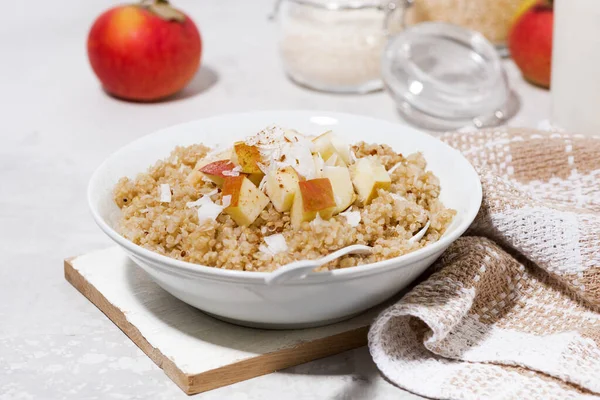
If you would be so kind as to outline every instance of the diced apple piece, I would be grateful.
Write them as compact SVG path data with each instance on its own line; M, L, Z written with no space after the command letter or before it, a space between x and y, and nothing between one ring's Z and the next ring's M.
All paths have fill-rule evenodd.
M356 163L350 166L350 171L353 183L357 193L360 202L365 205L371 202L373 198L377 196L377 189L384 189L389 190L391 183L391 179L384 166L374 157L365 157L357 160Z
M198 170L194 170L190 172L186 178L186 180L190 185L195 186L199 186L204 183L205 175Z
M347 165L343 160L338 154L339 153L335 153L325 161L325 166L330 166L347 167Z
M227 175L222 174L226 171L230 172L236 167L231 161L227 160L220 160L205 165L198 170L202 173L206 175L205 176L216 184L220 186L223 184L224 179Z
M241 175L236 177L225 177L222 192L222 196L231 196L230 205L223 211L231 216L238 225L243 226L247 226L252 224L260 214L264 208L268 205L269 201L268 197L264 194L246 177Z
M356 197L353 186L349 170L345 167L325 166L323 170L323 177L328 178L330 181L333 189L334 197L336 201L336 207L334 210L334 214L338 214L348 208L354 201Z
M329 159L333 154L337 152L331 140L333 136L333 132L329 131L313 139L312 141L314 144L314 152L319 153L324 160Z
M325 161L327 160L335 154L337 154L343 163L344 165L336 164L340 166L345 166L351 164L350 146L339 137L335 135L332 131L329 131L313 139L315 147L314 151L319 153Z
M261 173L252 174L248 174L248 178L254 185L258 187L262 180L265 175L261 171Z
M197 161L194 167L192 172L188 175L186 179L188 183L194 186L198 185L202 182L209 180L219 184L200 171L201 169L210 164L219 161L229 161L231 154L231 148L227 149L229 150L220 151L217 153L210 153L205 157Z
M351 150L349 145L342 139L339 136L333 135L331 142L336 150L337 154L338 154L345 165L350 165L352 160L350 154Z
M232 161L241 167L242 172L250 174L262 174L262 171L257 164L262 162L262 157L260 153L259 148L255 146L250 146L243 142L238 142L234 144L234 148L232 154Z
M328 178L319 178L304 181L298 183L298 189L294 196L294 200L291 210L291 221L294 228L299 228L304 221L312 221L318 213L322 218L327 219L331 217L336 206L333 190L331 183Z
M194 166L194 170L199 170L206 165L216 161L226 160L230 160L232 150L231 148L215 153L210 153L205 157L197 161L196 165Z
M298 189L299 176L295 170L289 166L283 167L285 168L270 171L267 175L267 179L265 187L268 196L278 212L283 212L288 211L291 209L295 193Z

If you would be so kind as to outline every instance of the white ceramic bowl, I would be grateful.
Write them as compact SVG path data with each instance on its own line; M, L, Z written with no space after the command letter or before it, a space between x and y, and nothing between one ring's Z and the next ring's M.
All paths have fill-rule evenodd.
M482 199L482 191L478 176L468 161L458 152L435 138L407 126L356 115L315 111L271 111L217 116L171 127L144 137L122 148L107 159L93 174L88 190L88 200L94 219L105 233L125 250L136 264L145 270L157 284L179 299L221 319L248 326L268 328L296 328L324 325L350 317L384 301L403 289L439 257L443 251L467 229L476 215ZM437 242L407 255L373 264L338 270L310 274L304 279L293 281L280 286L267 286L264 281L266 273L225 270L183 262L160 255L135 245L118 234L114 227L119 210L112 200L112 191L119 178L126 176L132 177L145 170L159 159L166 157L176 145L203 143L208 145L227 144L255 133L272 123L308 134L316 134L332 129L351 143L363 140L374 143L384 143L405 154L422 151L430 169L439 177L441 184L441 199L446 206L457 210L457 214L447 233Z

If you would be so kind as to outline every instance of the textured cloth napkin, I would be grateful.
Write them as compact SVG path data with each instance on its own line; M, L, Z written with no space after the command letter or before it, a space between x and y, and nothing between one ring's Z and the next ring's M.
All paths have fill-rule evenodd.
M507 128L466 133L446 134L442 139L465 154L480 173L484 196L481 209L471 228L445 252L432 268L433 274L377 318L369 332L369 347L375 362L386 377L400 387L423 396L439 399L548 399L600 398L600 137L592 138L562 133Z

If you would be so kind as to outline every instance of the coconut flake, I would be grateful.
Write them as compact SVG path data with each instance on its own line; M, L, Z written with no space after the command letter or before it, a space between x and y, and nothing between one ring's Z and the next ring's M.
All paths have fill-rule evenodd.
M240 173L239 172L232 169L233 170L225 170L220 173L224 176L235 177L236 177L240 175Z
M267 176L266 174L265 176L263 176L258 186L258 188L259 190L264 191L266 190Z
M325 163L323 159L320 154L316 154L314 158L315 172L315 177L317 178L322 176L325 165Z
M308 179L314 178L316 173L312 152L312 143L307 137L293 131L287 131L277 127L270 127L255 135L246 139L246 144L258 147L262 160L258 165L262 172L266 174L270 171L279 168L292 167L302 176Z
M186 207L191 208L198 207L197 213L199 221L202 222L206 220L215 220L220 215L224 208L228 207L231 202L231 195L223 196L222 200L222 205L217 205L212 201L211 196L218 193L218 189L216 189L204 195L195 201L186 203Z
M201 197L195 201L186 203L186 207L190 208L195 207L199 207L205 204L212 203L213 203L211 196L212 196L218 193L219 192L218 188L211 191L211 192L201 195Z
M298 174L308 179L313 179L316 174L315 163L309 146L302 140L296 143L291 143L285 146L283 153L285 156L285 162L296 170Z
M290 142L297 142L303 138L305 138L306 137L297 131L292 129L285 129L284 132L284 139Z
M212 202L208 203L208 202L199 207L197 211L197 215L200 222L207 220L215 220L221 213L224 207L216 204Z
M396 164L387 171L389 173L387 174L392 174L398 167L402 165L402 162L400 162Z
M311 142L304 136L294 131L288 131L276 126L272 126L267 128L253 136L247 138L245 143L257 147L262 158L262 162L259 166L262 172L266 174L271 170L287 166L291 166L297 168L299 164L306 164L308 156L312 157L311 150ZM312 171L306 171L307 174Z
M164 202L169 203L171 202L171 198L172 196L170 186L169 184L161 184L160 187L160 202Z
M265 164L266 163L257 162L256 164L264 175L268 174L269 170L269 164L271 163Z
M313 219L310 223L310 225L314 227L322 224L324 220L322 218L320 214L321 213L317 213L315 219Z
M225 208L229 207L231 204L232 196L230 195L225 195L227 196L223 196L221 202L222 200L222 207Z
M414 243L419 241L423 238L430 226L430 221L428 221L423 228L407 241L410 243Z
M396 193L389 193L391 197L395 200L400 201L408 201L408 199L403 196L400 195Z
M269 146L283 141L285 131L281 128L277 126L271 126L264 129L256 134L246 138L245 143L250 146L256 146L258 147Z
M270 251L268 247L262 244L260 245L259 246L259 251L268 255L273 256L272 252Z
M196 207L200 207L205 204L212 203L212 201L208 195L204 195L195 201L186 203L186 207L191 208Z
M347 222L350 226L354 227L358 226L361 220L361 215L359 211L348 211L341 213L338 215L345 217L347 221Z
M276 234L264 237L266 245L266 249L262 249L259 247L263 252L273 255L284 252L288 251L288 247L285 239L282 234Z
M242 170L241 166L238 165L236 166L230 170L222 171L222 175L224 176L228 176L233 177L239 176Z

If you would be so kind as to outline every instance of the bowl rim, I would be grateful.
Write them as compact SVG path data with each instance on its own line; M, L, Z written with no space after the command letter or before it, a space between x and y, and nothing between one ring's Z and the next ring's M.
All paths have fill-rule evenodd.
M472 165L459 151L431 135L404 124L356 114L315 110L263 110L240 113L227 113L193 120L169 126L140 137L133 141L121 147L106 158L94 171L87 186L87 196L88 206L94 220L104 233L120 246L142 259L150 261L172 272L180 271L216 280L231 280L248 283L264 283L265 278L271 272L263 272L232 270L219 268L178 260L146 249L130 241L120 234L107 223L96 208L93 199L93 189L101 174L108 165L123 152L152 137L163 135L170 130L194 124L200 121L235 118L273 114L290 114L307 115L311 114L335 118L357 118L374 121L379 124L397 125L417 135L425 135L432 140L437 140L446 151L453 153L465 162L470 176L464 178L472 179L475 184L476 192L471 194L476 200L471 208L465 212L463 220L449 233L444 235L437 241L424 247L407 254L377 262L346 268L308 274L305 278L287 282L286 285L326 282L334 280L343 280L356 278L364 275L382 272L393 267L401 267L426 258L443 251L466 231L475 218L480 208L482 200L482 188L479 176Z

